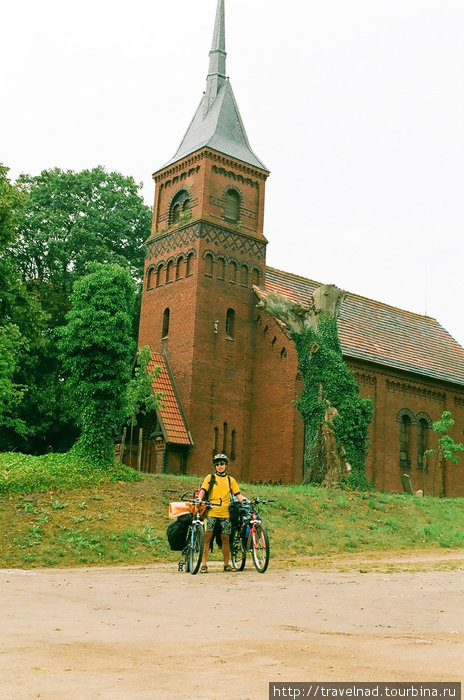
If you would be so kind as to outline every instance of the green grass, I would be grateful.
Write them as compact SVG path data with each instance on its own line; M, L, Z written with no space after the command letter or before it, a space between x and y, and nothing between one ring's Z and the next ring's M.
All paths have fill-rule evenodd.
M124 465L116 464L110 469L95 468L92 464L84 462L69 454L50 454L37 457L18 453L0 453L0 495L15 493L26 493L34 491L44 491L48 489L90 487L97 484L109 481L134 481L139 479L138 473Z
M120 465L108 470L95 469L65 455L37 457L13 454L0 454L0 567L21 568L88 565L141 564L152 562L177 562L180 554L170 551L165 535L169 501L178 499L183 491L193 492L201 477L161 475L139 476L136 472ZM260 509L270 536L272 560L284 565L307 564L321 558L340 556L352 561L369 553L374 566L376 553L464 550L464 499L419 498L402 494L349 492L303 485L276 487L241 484L243 493L249 497L272 498L277 501Z

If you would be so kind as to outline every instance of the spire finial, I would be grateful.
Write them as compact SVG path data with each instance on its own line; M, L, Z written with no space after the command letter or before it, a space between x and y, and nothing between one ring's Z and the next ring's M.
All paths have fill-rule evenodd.
M218 93L220 88L226 80L226 61L225 40L225 15L224 0L218 0L214 30L211 50L209 54L210 58L205 97L205 112L207 112L214 101Z

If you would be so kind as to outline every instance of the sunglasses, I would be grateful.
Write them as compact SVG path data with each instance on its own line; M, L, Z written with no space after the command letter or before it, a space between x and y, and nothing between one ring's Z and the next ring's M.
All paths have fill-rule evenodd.
M227 463L223 461L218 461L220 462L216 462L216 466L224 465L228 464Z

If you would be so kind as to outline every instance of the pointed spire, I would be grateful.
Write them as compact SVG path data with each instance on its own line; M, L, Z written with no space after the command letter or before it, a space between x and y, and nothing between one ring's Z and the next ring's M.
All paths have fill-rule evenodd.
M226 80L226 61L225 40L225 15L224 0L218 0L214 30L211 50L209 54L210 58L209 69L206 86L204 106L205 115L213 103L221 87Z
M225 14L224 10L225 0L218 0L211 53L205 93L197 110L175 155L164 167L173 163L203 147L207 146L219 152L238 159L268 172L268 170L251 149L230 82L226 76L225 25Z

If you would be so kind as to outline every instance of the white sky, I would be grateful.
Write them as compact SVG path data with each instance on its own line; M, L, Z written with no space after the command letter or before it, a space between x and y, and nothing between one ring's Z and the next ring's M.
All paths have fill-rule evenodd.
M464 3L460 0L265 0L226 0L227 68L252 148L271 171L267 186L265 231L268 241L268 265L436 318L464 346L463 281L464 245ZM144 184L143 195L150 206L154 198L151 174L174 155L204 91L217 0L82 0L78 3L59 0L17 0L4 5L0 18L3 104L0 110L0 161L11 168L11 178L23 171L34 175L49 167L77 170L101 165L131 175Z

